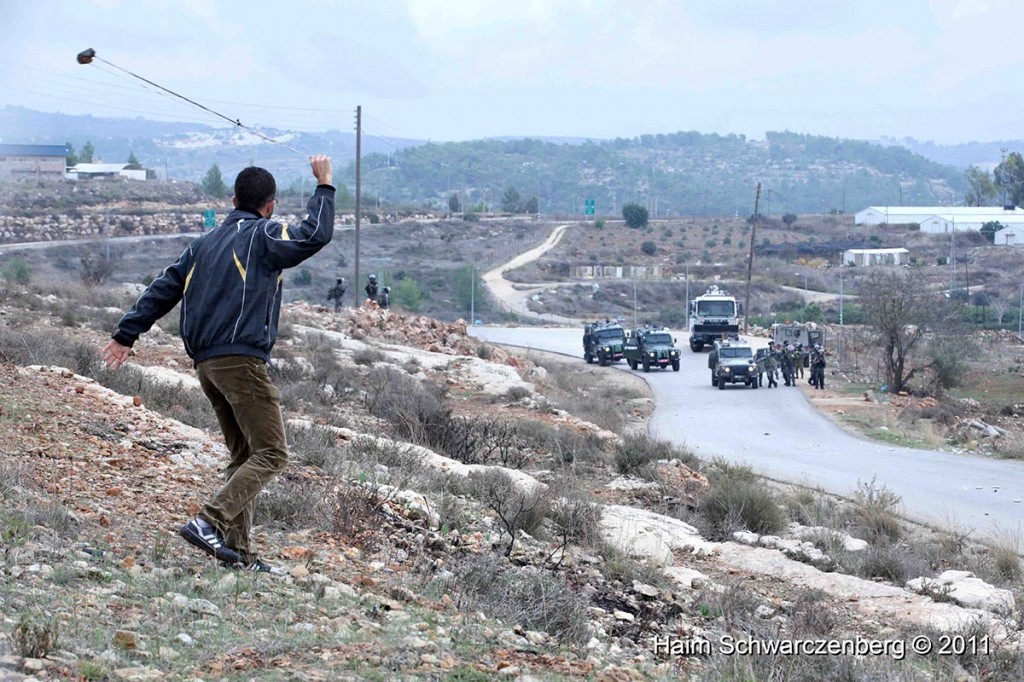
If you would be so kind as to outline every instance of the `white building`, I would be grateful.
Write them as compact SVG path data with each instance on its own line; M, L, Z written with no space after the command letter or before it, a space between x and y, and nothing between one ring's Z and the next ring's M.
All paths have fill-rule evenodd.
M907 248L894 248L856 249L845 250L842 254L842 265L868 266L883 265L904 265L909 264L909 252Z
M146 173L144 169L135 170L126 168L129 164L123 163L115 164L93 163L80 163L67 170L67 179L73 180L104 177L124 177L133 180L146 180Z
M922 232L941 233L956 231L978 231L986 223L994 221L1004 225L1018 224L1024 226L1024 209L1016 207L1009 209L998 207L945 207L871 206L855 214L855 225L919 224Z
M994 239L994 244L999 245L1014 245L1019 246L1024 245L1024 225L1018 225L1014 226L1006 227L995 232Z

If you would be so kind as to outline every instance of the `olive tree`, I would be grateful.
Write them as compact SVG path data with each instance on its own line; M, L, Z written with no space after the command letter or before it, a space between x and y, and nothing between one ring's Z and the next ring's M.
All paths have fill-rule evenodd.
M905 389L911 379L933 367L936 359L925 352L928 345L939 345L940 339L956 336L958 314L955 304L928 286L923 270L884 269L880 268L869 273L858 285L859 301L866 323L873 329L876 344L881 352L887 384L891 393L897 393Z
M622 208L622 216L627 226L631 228L639 228L647 225L649 216L647 209L641 205L636 203L627 203Z

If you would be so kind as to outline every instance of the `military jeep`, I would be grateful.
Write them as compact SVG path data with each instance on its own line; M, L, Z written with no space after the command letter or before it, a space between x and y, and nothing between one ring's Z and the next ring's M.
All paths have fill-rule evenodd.
M607 320L585 324L583 337L584 359L588 364L592 364L596 359L601 366L606 366L623 358L623 346L625 339L625 332L621 325L611 320Z
M624 347L624 356L631 369L635 370L641 366L644 372L649 372L652 367L664 369L671 366L673 370L678 372L680 367L680 355L674 344L675 340L666 329L639 328L631 331L626 339Z
M760 370L755 355L754 349L748 344L737 341L720 340L716 342L713 349L709 355L708 366L711 371L711 384L722 391L726 384L741 383L756 389L759 385L759 378Z

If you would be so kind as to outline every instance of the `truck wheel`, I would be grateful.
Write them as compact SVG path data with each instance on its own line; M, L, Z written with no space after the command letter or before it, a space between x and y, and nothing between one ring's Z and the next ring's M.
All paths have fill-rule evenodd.
M712 386L718 386L718 380L714 372L712 372L711 378L711 382Z
M607 356L603 355L599 355L598 360L599 358L599 365L603 367L608 366L609 362Z
M642 368L644 372L649 372L650 370L650 366L649 362L645 357L642 361Z
M757 377L755 377L751 383L750 385L753 389L757 389L759 386L759 382Z
M720 380L718 382L718 389L720 390L724 390L725 386L725 382Z
M678 372L680 368L680 363L679 359L675 359L677 360L672 361L672 367L673 371Z
M594 359L593 356L588 353L585 353L584 356L585 361L589 364L593 364Z
M695 352L699 352L703 350L703 343L699 342L695 342L691 341L690 344L691 351Z
M635 371L637 369L637 365L636 361L629 359L627 359L627 363L630 368L630 369Z

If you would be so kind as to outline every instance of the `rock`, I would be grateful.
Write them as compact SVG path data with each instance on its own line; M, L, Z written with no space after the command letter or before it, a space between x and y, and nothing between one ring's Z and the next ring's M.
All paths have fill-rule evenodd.
M114 645L119 648L130 650L136 650L140 648L141 640L139 634L133 631L125 630L116 630L114 637Z
M634 580L632 586L633 591L646 597L651 598L657 598L660 594L660 590L653 586Z
M175 636L175 640L184 645L190 647L194 645L194 641L192 637L185 633L179 633Z
M307 577L311 574L305 566L300 564L293 567L289 570L289 574L292 578L299 579Z
M761 538L758 534L748 531L737 531L732 534L733 539L741 543L748 545L756 545Z
M113 671L112 675L114 679L124 682L145 682L153 680L162 680L164 676L163 673L157 670L145 667L137 667L133 668L127 668L117 669Z
M771 618L774 613L774 609L765 604L760 604L755 610L755 615L759 618L763 619L767 619Z
M194 599L187 600L187 609L195 613L214 616L219 618L221 614L220 608L208 600L196 598Z
M635 616L633 614L619 610L613 610L613 616L616 620L628 622L632 622L635 620Z
M925 595L936 595L967 608L975 608L1002 615L1012 614L1015 610L1015 601L1013 593L1008 590L997 588L976 577L973 572L949 570L942 573L936 578L920 577L906 582L906 589Z
M27 674L34 675L43 671L46 667L46 661L35 658L25 658L22 667L22 671Z

